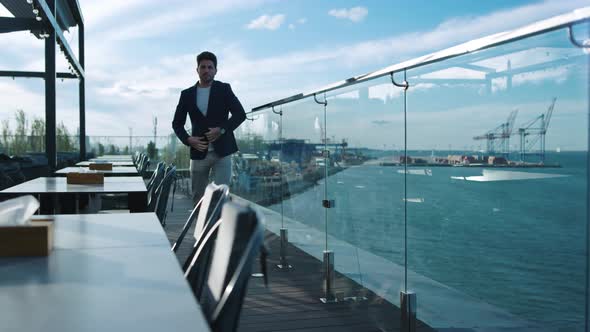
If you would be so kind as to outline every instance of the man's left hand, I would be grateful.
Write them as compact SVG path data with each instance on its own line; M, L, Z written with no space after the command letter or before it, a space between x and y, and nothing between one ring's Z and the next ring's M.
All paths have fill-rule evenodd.
M209 142L213 142L217 140L221 134L221 130L219 127L215 127L213 128L209 128L209 131L205 133L205 135L207 138Z

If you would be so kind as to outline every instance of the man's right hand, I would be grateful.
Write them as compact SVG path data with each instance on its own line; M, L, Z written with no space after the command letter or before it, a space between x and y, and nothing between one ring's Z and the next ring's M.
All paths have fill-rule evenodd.
M187 141L189 145L197 150L202 152L207 150L208 148L208 142L204 137L200 137L190 136L187 140Z

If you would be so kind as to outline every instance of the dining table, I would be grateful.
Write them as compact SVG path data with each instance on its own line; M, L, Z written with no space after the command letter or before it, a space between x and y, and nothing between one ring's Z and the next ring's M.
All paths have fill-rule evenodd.
M156 215L152 213L136 213L132 214L85 214L34 216L33 219L50 220L53 224L53 249L48 256L32 257L0 257L0 331L7 332L25 331L30 332L58 331L64 332L107 331L111 332L148 331L211 331L199 305L196 300L175 256L171 251L169 242Z

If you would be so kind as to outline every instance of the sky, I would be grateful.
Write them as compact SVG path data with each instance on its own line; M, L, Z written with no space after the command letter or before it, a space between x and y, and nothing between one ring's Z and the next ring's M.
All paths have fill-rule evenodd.
M247 111L262 104L299 93L309 91L352 76L362 74L487 35L511 29L590 5L590 0L557 0L535 1L500 0L488 1L458 0L373 1L261 0L173 1L147 0L79 0L85 22L87 135L126 136L132 130L134 135L153 135L153 118L158 118L158 135L171 134L171 122L180 91L196 83L196 55L206 49L218 55L218 73L216 79L229 83ZM13 121L15 109L22 109L32 117L44 115L43 79L0 78L0 120L7 119ZM43 42L26 32L0 34L1 45L11 45L0 50L0 70L40 70L44 68ZM75 133L78 121L77 81L65 80L58 83L58 119ZM66 35L72 48L77 52L77 28L72 28ZM538 97L533 104L547 108L551 98ZM416 148L430 145L434 138L421 142L418 134ZM376 136L358 144L376 145L380 137ZM58 67L65 71L67 64L58 53ZM483 130L498 122L495 118L477 130ZM513 105L506 105L507 109L497 119L504 119ZM0 4L0 16L10 15ZM371 119L372 123L386 123L390 120ZM557 146L568 146L566 139ZM579 106L571 97L569 103ZM571 148L583 146L570 143ZM508 99L497 102L511 103Z

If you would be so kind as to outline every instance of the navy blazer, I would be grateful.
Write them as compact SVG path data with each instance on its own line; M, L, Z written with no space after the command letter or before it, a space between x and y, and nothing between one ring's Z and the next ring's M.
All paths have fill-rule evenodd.
M189 146L187 139L191 136L203 137L208 128L219 127L225 129L225 134L221 135L216 141L212 143L214 150L220 157L224 157L238 151L237 144L233 132L246 118L244 109L232 90L229 84L218 81L212 81L208 104L207 114L205 117L197 107L196 100L196 85L190 87L182 91L180 97L175 113L172 125L173 129L177 136L185 145ZM199 151L190 146L190 151L191 159L196 160L204 159L207 155L207 151ZM188 113L192 127L191 135L188 134L184 128L185 122ZM232 116L228 119L230 112Z

